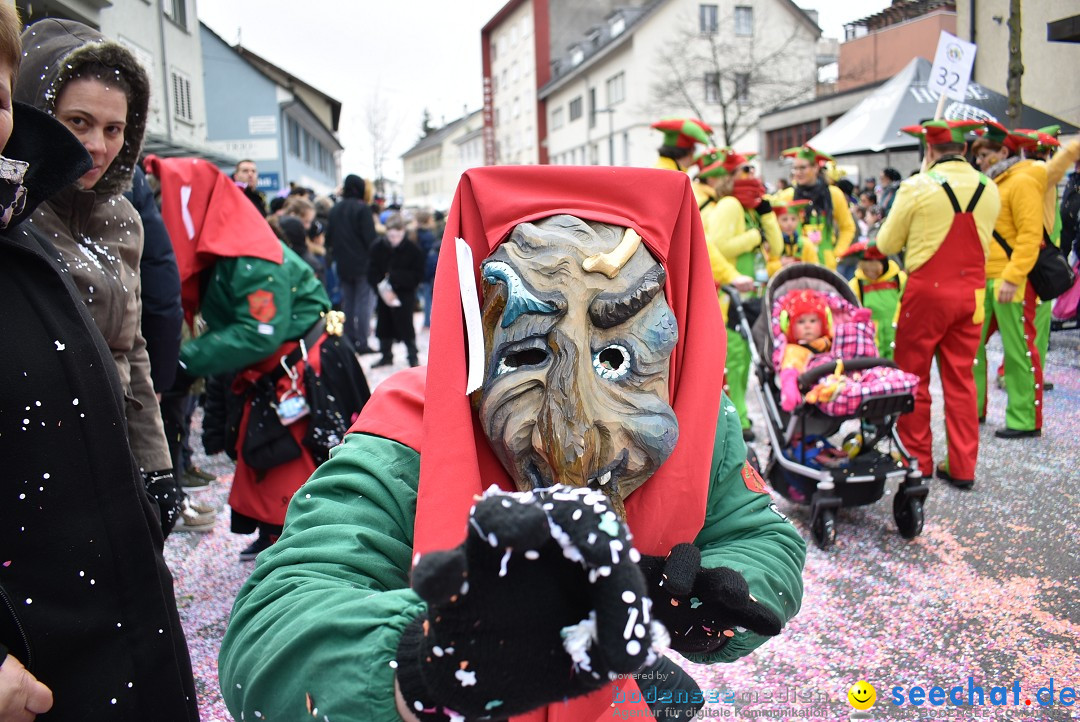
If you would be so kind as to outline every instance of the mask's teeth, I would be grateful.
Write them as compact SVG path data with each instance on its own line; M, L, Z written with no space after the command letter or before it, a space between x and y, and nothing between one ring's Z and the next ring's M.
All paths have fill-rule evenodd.
M607 470L603 475L599 477L599 484L602 486L606 485L611 479L611 472Z

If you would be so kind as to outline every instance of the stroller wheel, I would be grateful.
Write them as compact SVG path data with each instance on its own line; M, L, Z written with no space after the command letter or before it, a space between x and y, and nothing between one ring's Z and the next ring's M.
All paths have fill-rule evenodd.
M898 493L894 498L894 518L900 535L906 539L911 539L919 535L923 529L924 519L923 500L919 498L910 498Z
M826 550L834 544L836 538L835 515L832 509L822 509L818 515L811 520L811 534L814 541L820 549Z

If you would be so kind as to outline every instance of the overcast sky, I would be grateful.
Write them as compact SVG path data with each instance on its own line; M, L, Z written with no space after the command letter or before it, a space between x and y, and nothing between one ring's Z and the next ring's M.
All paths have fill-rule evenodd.
M417 141L424 107L430 110L434 125L460 117L465 109L479 110L482 96L480 30L507 0L202 0L197 0L198 17L231 45L240 41L245 47L342 102L340 140L345 147L341 170L371 177L372 163L369 136L365 128L366 109L375 97L386 107L395 129L394 150L383 172L389 177L401 177L400 155ZM799 5L819 10L824 35L842 38L844 23L864 17L890 4L889 0L806 0Z

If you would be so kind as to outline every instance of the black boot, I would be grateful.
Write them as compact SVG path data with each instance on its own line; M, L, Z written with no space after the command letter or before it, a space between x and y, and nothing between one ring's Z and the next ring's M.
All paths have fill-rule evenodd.
M406 343L408 363L410 367L416 367L420 365L419 362L417 349L415 341L407 341Z
M372 364L372 368L391 366L393 365L393 359L391 355L384 353L380 359L376 362Z

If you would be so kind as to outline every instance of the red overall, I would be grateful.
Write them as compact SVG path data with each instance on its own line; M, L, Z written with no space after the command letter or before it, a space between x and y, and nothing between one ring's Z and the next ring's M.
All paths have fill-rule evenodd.
M973 365L980 339L982 324L982 294L985 288L985 251L979 238L972 213L984 188L982 184L978 186L966 210L962 212L954 193L946 182L941 185L949 197L956 215L940 247L928 261L910 274L903 296L897 330L894 359L900 368L920 377L914 412L900 417L898 431L903 444L918 461L925 476L933 475L930 380L931 361L936 355L943 389L949 466L949 474L957 480L974 480L979 438L976 390L973 373Z

